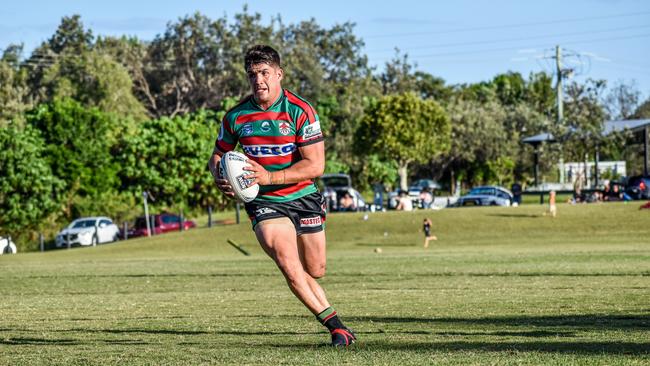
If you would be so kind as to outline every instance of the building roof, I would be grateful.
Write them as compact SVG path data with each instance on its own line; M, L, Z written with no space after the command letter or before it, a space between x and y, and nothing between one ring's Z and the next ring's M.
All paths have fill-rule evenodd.
M543 142L554 142L556 141L552 134L548 133L543 133L536 135L532 136L522 139L522 142L525 143L535 144Z
M629 120L607 121L604 124L603 135L606 136L614 132L619 132L628 129L633 132L637 132L643 130L646 126L650 126L650 119L641 119L639 120Z
M641 132L646 126L650 129L650 119L640 119L638 120L622 120L608 121L604 122L602 135L606 136L614 132L620 132L625 130L629 130L633 132ZM549 133L542 133L540 134L528 137L521 140L523 143L536 144L544 142L548 142L551 143L556 141L553 135Z

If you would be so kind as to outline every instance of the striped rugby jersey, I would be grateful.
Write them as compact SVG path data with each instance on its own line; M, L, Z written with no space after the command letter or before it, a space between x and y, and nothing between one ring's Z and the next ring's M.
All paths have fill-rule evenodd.
M239 143L248 158L257 162L270 172L281 170L289 167L302 159L298 147L323 141L323 137L318 116L312 106L305 100L288 90L283 88L283 92L271 107L266 110L257 105L252 95L246 98L225 114L215 146L223 153L230 151ZM260 186L260 192L256 200L283 202L294 200L317 191L315 184L312 180L305 180L298 183Z

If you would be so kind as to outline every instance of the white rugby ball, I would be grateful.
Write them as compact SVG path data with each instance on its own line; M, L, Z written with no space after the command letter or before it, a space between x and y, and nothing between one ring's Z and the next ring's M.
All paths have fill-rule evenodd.
M253 180L245 177L252 172L242 169L251 164L247 163L247 158L244 154L234 151L226 152L221 158L220 167L220 172L222 177L227 180L232 187L236 197L244 202L249 202L255 199L259 192L259 184L252 184Z

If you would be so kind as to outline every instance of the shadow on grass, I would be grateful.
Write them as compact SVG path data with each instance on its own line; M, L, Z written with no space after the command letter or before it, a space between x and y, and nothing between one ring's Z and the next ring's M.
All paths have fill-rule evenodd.
M493 213L485 215L488 216L499 217L516 218L539 218L543 217L541 215L529 214L512 214Z
M148 334L190 335L217 335L254 336L277 335L302 335L325 334L322 332L311 332L289 331L242 331L234 330L196 331L169 329L145 329L141 328L131 329L81 329L77 328L75 329L61 330L65 332L96 333L123 334L137 333Z
M499 317L471 318L444 318L400 317L349 316L344 319L354 322L399 323L447 324L457 324L460 326L477 325L500 326L528 326L551 327L577 327L581 329L624 330L650 330L650 314L615 315L599 314L585 314L582 315L525 316Z
M77 340L71 339L47 339L43 338L23 337L13 337L11 338L0 339L0 344L11 345L48 345L59 346L78 345L82 343Z
M452 331L437 332L433 331L399 331L400 334L427 334L445 336L485 336L512 337L575 337L577 333L570 331L474 331L470 332Z
M354 244L357 246L366 247L402 247L406 248L410 247L419 246L419 242L418 244L410 244L390 243L377 242L375 243L358 243Z
M516 342L478 342L472 341L464 342L460 341L448 342L407 342L374 341L360 344L356 347L380 351L393 351L398 350L422 352L432 351L441 352L456 352L460 351L481 352L534 352L576 354L628 354L633 355L650 354L650 343L613 342L578 342L556 341Z

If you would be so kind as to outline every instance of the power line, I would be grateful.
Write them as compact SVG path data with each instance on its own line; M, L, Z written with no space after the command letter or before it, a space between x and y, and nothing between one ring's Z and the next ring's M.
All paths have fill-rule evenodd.
M417 55L409 55L413 58L423 58L447 56L461 55L476 54L496 52L517 50L521 48L521 46L516 47L508 47L488 49L465 51L457 51L431 54ZM650 32L645 34L641 34L629 36L616 37L586 40L567 42L563 42L563 44L571 44L592 43L608 41L641 38L650 37ZM528 47L543 48L555 47L554 45L547 44L545 45L530 46ZM386 57L384 58L379 58L379 60L390 60L392 57Z
M624 27L578 32L556 34L552 34L536 36L504 39L487 41L477 41L441 44L430 45L412 48L408 48L408 50L418 50L435 48L452 47L473 45L488 44L502 43L522 41L528 41L538 39L562 37L599 33L613 32L627 30L632 30L650 28L650 24L648 25ZM378 52L383 52L394 51L394 47L390 49L372 50L368 50L367 53Z
M432 35L441 34L460 33L477 31L501 29L518 28L542 25L546 25L577 22L595 20L637 16L650 14L650 11L639 11L641 12L626 13L604 16L588 17L556 20L541 22L518 23L506 25L494 26L488 26L464 28L460 28L443 31L413 32L409 33L398 33L388 34L372 35L363 37L367 39L378 38L405 37L424 35Z

